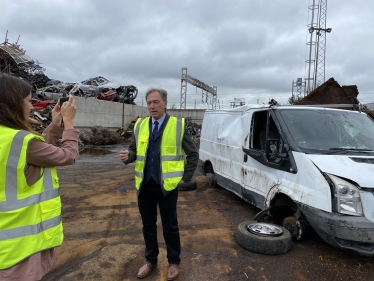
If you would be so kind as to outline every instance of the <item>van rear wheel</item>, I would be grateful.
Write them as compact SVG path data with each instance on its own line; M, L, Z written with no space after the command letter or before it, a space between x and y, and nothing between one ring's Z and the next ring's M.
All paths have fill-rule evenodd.
M206 176L207 176L209 180L208 183L209 181L209 186L216 188L218 187L217 185L217 181L214 173L207 173Z
M178 191L182 191L195 190L197 187L197 182L194 180L190 180L189 182L181 184L178 184Z
M239 224L235 233L237 242L246 249L256 253L272 255L283 254L290 250L292 241L291 233L285 228L274 224L258 222L254 221L246 221Z

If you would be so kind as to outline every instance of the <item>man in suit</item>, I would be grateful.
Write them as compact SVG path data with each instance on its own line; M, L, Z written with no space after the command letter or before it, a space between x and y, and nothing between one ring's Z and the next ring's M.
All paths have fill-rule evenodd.
M163 234L167 249L167 257L169 265L167 273L167 280L174 280L178 277L181 249L177 213L178 184L182 184L190 181L196 168L199 156L196 147L185 126L184 118L178 118L166 114L167 102L167 92L162 89L150 88L146 94L146 100L150 117L139 119L135 125L131 143L128 149L120 151L120 159L126 164L136 161L135 170L135 182L138 198L138 205L143 225L143 235L145 243L145 264L139 269L137 277L141 279L147 277L157 265L159 251L157 237L157 205L159 206L163 229ZM184 159L184 154L186 154L186 165Z

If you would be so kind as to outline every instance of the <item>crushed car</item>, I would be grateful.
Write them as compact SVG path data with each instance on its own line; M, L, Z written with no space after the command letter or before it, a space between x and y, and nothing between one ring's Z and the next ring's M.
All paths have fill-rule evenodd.
M37 110L46 108L52 110L54 105L50 100L46 100L34 97L31 98L31 103L33 107L33 108Z
M36 90L35 95L40 98L42 99L49 100L56 100L63 96L64 90L65 92L65 87L61 86L53 85L55 86L50 86L46 87Z
M81 90L86 93L91 93L98 94L104 92L106 92L111 89L118 89L122 86L121 85L117 83L109 81L109 80L101 76L97 76L99 77L92 78L79 82Z
M73 87L76 88L71 92L76 95L88 97L93 97L98 99L117 102L121 102L129 104L135 104L134 100L137 96L138 90L135 86L131 85L123 86L118 83L112 82L101 76L97 76L99 77L92 78L79 82L72 83L65 89L70 92Z
M95 96L96 99L98 99L102 100L118 102L119 101L119 97L118 93L114 90L108 90L107 92L101 93Z

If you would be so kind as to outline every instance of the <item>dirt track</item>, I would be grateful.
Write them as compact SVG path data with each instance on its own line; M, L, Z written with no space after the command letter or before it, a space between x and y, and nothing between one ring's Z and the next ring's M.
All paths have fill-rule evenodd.
M360 256L335 249L324 242L313 231L301 242L293 242L291 250L284 255L272 256L257 254L246 250L236 243L235 232L237 225L243 221L251 220L259 210L222 188L210 188L206 176L196 174L194 178L198 181L198 189L191 191L179 191L178 214L182 247L181 263L179 280L221 280L225 281L252 280L371 280L374 275L374 259ZM65 239L62 245L56 249L57 261L50 272L42 280L138 280L135 274L144 261L144 246L141 231L141 221L137 206L136 195L134 188L134 166L122 164L117 153L122 147L117 145L105 148L85 149L75 165L58 168L63 206L63 220ZM165 247L159 222L159 236L160 251L158 267L145 281L166 280L167 261Z

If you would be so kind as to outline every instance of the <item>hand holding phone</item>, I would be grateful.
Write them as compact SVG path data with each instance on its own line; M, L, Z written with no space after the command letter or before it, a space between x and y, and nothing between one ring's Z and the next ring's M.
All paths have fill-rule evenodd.
M69 97L61 97L60 100L60 106L62 106L65 101L66 103L69 99Z

